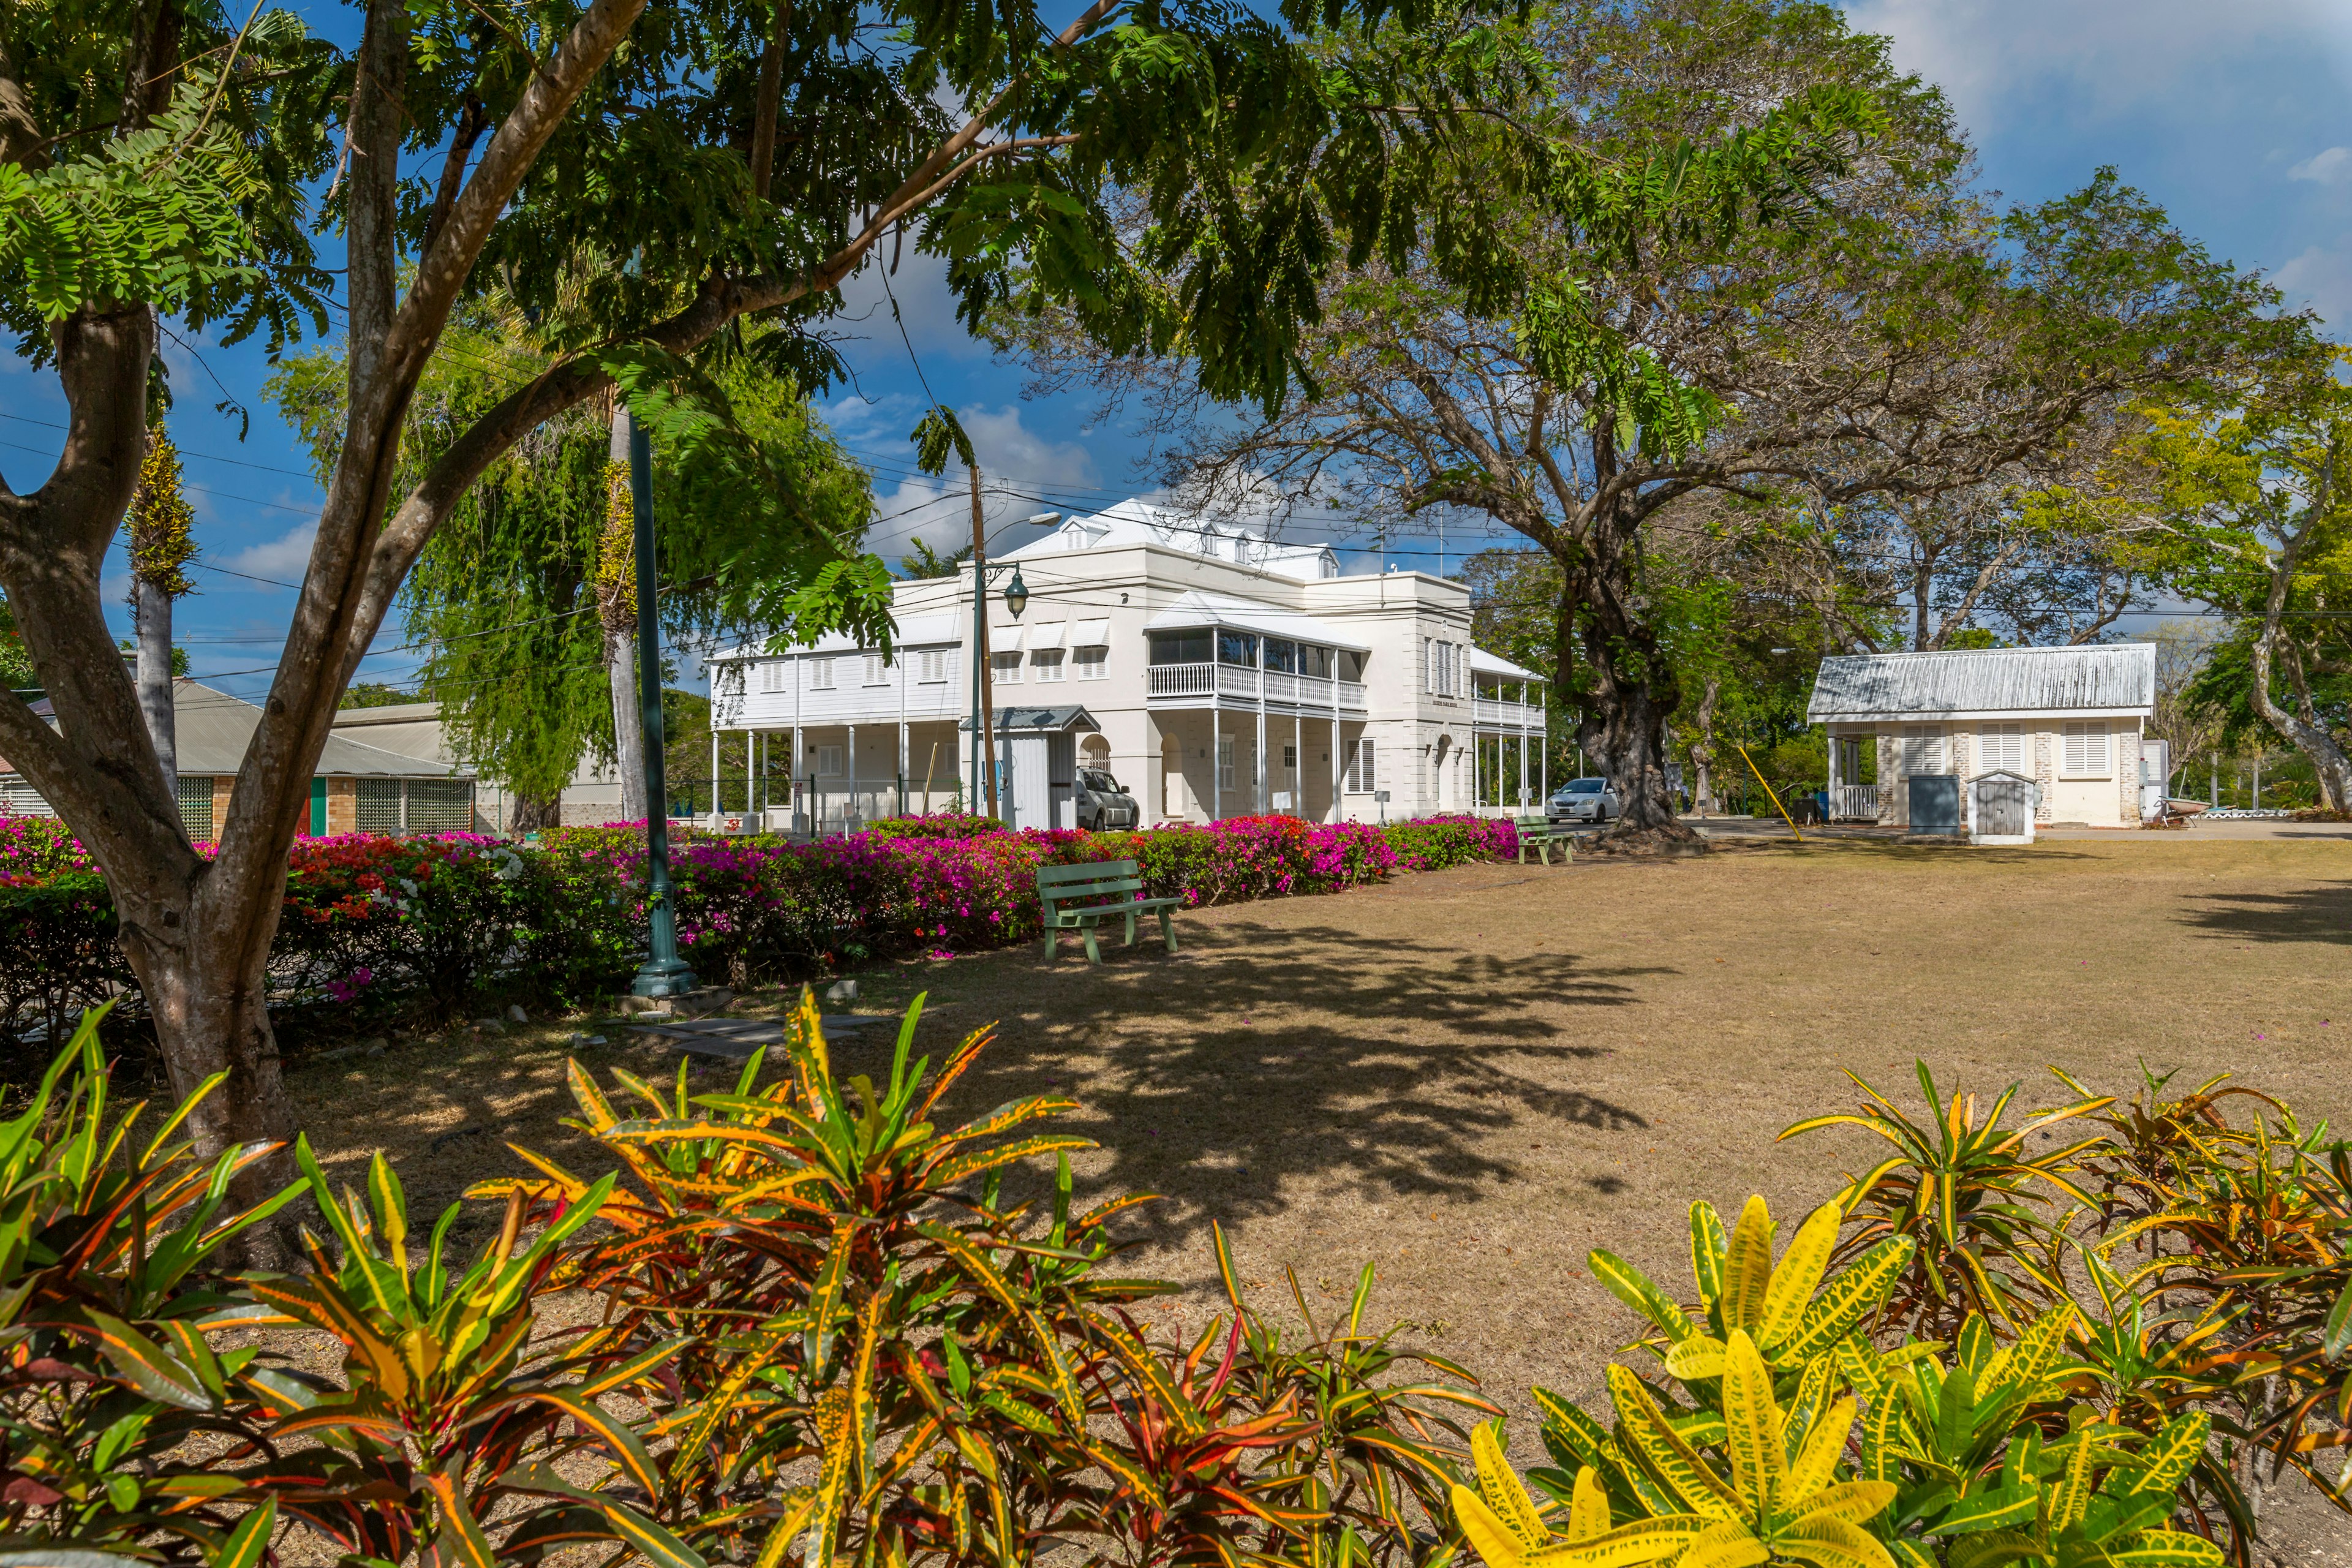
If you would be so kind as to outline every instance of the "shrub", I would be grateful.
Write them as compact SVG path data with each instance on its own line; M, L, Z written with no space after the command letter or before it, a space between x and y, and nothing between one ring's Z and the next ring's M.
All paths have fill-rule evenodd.
M297 995L320 994L337 1004L369 1008L382 999L420 998L430 1011L446 1016L463 1007L496 974L536 972L521 962L534 931L561 918L546 907L548 888L521 853L499 840L467 833L400 838L356 834L297 841L289 858L289 880L272 958L279 983Z
M960 839L1013 831L1001 821L988 816L944 811L927 815L917 814L878 820L868 824L864 832L869 837Z
M1516 826L1509 818L1465 816L1442 816L1389 824L1384 831L1389 844L1396 851L1398 868L1412 870L1443 869L1479 860L1517 860L1517 837Z
M1132 858L1151 892L1200 906L1336 890L1379 880L1399 868L1429 868L1516 851L1510 825L1469 817L1381 826L1267 816L1101 835L1066 830L1009 831L990 819L946 814L889 820L858 835L803 846L770 836L726 837L683 828L672 833L673 907L682 954L698 973L736 984L808 977L876 956L971 952L1032 939L1042 928L1034 877L1041 864ZM404 838L356 834L297 843L272 956L272 990L278 1000L318 1003L362 1018L409 1007L446 1018L491 991L504 999L569 1006L624 987L645 951L647 916L643 824L550 829L520 847L463 833ZM0 832L0 930L13 918L26 938L0 955L0 1026L17 1029L36 1016L60 1016L133 985L117 948L105 889L85 853L52 823Z

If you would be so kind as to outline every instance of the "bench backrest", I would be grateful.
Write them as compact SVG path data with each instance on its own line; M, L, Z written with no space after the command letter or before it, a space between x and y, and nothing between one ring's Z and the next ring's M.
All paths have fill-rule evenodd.
M1524 833L1548 830L1551 825L1547 816L1522 816L1515 818L1515 826L1517 830Z
M1110 896L1122 902L1142 893L1144 886L1132 859L1044 866L1037 872L1038 893L1045 906Z

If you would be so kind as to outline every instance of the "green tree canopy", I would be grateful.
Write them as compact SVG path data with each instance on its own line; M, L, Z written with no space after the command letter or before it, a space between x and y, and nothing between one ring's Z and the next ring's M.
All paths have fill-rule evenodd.
M629 569L629 531L609 538L610 410L590 403L564 412L514 445L474 483L422 555L403 593L406 640L425 653L411 700L436 700L453 750L526 801L552 801L585 754L614 756L614 708L598 603L599 571ZM843 458L790 376L773 372L758 331L717 357L707 392L745 440L727 463L690 453L695 432L672 420L655 424L656 552L665 588L659 605L666 637L708 642L731 633L811 640L844 619L833 597L808 593L828 567L865 587L879 566L856 554L872 509L869 476ZM421 472L488 407L552 363L517 313L480 309L446 332L412 405L402 462ZM292 357L270 384L270 395L310 441L322 473L331 469L342 425L342 356L324 350ZM887 626L864 627L887 639Z

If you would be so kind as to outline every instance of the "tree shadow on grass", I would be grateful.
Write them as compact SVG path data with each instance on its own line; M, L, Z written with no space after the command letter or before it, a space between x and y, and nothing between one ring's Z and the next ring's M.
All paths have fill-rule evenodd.
M2340 945L2352 944L2352 882L2337 882L2279 892L2231 891L2193 896L2181 922L2213 937L2274 942L2311 942Z
M1364 1203L1472 1198L1518 1174L1513 1161L1489 1151L1502 1133L1540 1142L1549 1132L1624 1134L1648 1126L1639 1114L1580 1086L1581 1066L1612 1052L1574 1019L1636 1005L1633 981L1676 972L1667 966L1595 967L1565 952L1505 958L1409 938L1368 941L1352 930L1226 921L1197 934L1181 959L1142 949L1096 967L1003 952L986 961L1004 998L1000 1014L976 995L956 1009L954 1033L1001 1016L1000 1040L953 1093L952 1112L963 1116L1034 1093L1068 1092L1085 1110L1067 1122L1100 1142L1104 1152L1079 1161L1086 1196L1150 1191L1169 1199L1151 1209L1153 1239L1181 1242L1208 1223L1281 1211L1293 1186L1339 1187ZM926 1022L923 1046L937 1062L952 1035ZM888 1048L878 1040L856 1047L858 1071Z

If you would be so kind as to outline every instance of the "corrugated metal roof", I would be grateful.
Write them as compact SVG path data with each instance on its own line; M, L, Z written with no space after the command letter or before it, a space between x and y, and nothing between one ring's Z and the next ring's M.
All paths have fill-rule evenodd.
M1989 649L1832 657L1822 660L1806 713L1811 721L1849 721L2032 713L2153 714L2155 646L2135 643L2042 648Z
M1045 707L1024 705L994 710L993 721L999 731L1099 731L1100 725L1083 706ZM959 728L969 732L973 721L968 717L960 721Z
M1473 646L1470 654L1470 665L1474 673L1503 676L1517 679L1544 679L1540 675L1500 656Z
M260 708L230 694L185 679L174 682L175 745L177 770L182 776L234 775L239 769L260 716ZM472 770L436 763L331 734L314 772L319 776L472 777Z

